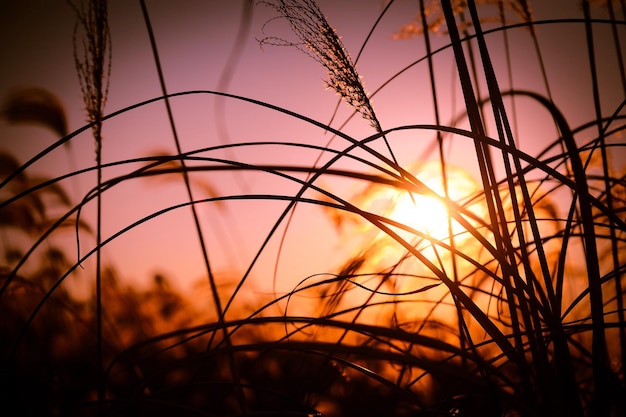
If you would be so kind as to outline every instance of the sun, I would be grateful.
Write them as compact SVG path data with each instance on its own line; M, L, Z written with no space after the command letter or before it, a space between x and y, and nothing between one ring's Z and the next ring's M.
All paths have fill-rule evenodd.
M389 193L391 203L386 216L436 240L442 241L449 238L451 232L457 239L468 235L462 225L450 216L450 206L447 201L465 205L464 202L479 191L478 185L466 171L460 168L450 166L446 167L446 175L449 201L445 197L444 182L440 164L434 161L421 164L415 171L414 175L431 189L436 195L425 193L409 193L403 190L394 190ZM471 207L474 211L478 207ZM480 216L482 213L474 213Z
M337 225L354 224L354 228L343 229L345 240L344 246L349 252L366 253L368 262L372 267L381 265L397 269L397 265L407 254L407 244L420 251L421 255L441 261L442 245L471 245L476 234L484 225L487 214L482 188L466 170L452 165L446 165L447 198L445 192L441 166L437 161L418 163L408 167L408 171L429 189L413 191L410 195L405 187L392 187L379 183L372 183L353 196L353 203L365 212L376 215L380 219L387 219L384 227L380 227L364 219L355 218L355 223L343 223L348 218L338 218ZM459 215L464 219L460 222L455 219ZM399 223L408 227L398 227ZM455 210L453 217L450 210ZM357 245L355 250L351 244ZM387 228L392 229L393 235Z
M397 199L393 209L389 216L394 220L437 239L441 239L447 236L449 227L448 219L449 217L448 210L444 202L434 197L406 193L402 193Z

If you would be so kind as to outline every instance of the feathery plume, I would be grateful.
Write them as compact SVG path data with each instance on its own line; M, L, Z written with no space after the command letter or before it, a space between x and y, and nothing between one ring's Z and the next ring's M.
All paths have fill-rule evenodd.
M336 32L330 25L317 5L313 0L290 0L268 1L262 0L257 3L266 5L276 10L279 14L276 19L285 19L298 39L295 43L281 38L269 36L260 40L261 45L293 46L309 56L322 65L328 71L328 78L325 82L328 88L334 90L346 103L352 107L379 132L383 131L375 115L373 108L353 62Z
M476 6L496 6L503 5L504 9L511 11L512 15L507 14L506 19L506 23L516 23L520 22L529 23L533 21L533 14L527 0L475 0ZM423 0L425 5L424 14L426 18L426 26L430 32L447 36L448 32L440 0ZM396 33L391 37L394 39L409 39L423 34L423 27L421 13L418 12L409 23L402 25ZM451 4L455 14L466 12L468 4L466 0L452 0ZM500 23L501 19L496 15L488 15L481 16L480 23ZM472 26L472 21L459 22L459 30L465 30ZM534 31L534 27L530 25L529 30Z
M77 17L77 21L74 32L74 53L75 63L80 83L81 90L86 107L89 122L94 123L94 138L99 143L101 139L101 123L108 92L109 78L111 66L111 40L108 26L107 7L107 0L92 0L87 2L86 6L82 3L78 6L73 3L69 2ZM83 34L79 36L82 28ZM82 50L82 56L78 55ZM81 44L79 48L79 39Z

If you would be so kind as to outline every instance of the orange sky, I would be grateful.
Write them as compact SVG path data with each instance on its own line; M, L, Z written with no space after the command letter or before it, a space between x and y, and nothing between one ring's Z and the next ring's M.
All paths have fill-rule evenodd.
M72 53L73 14L63 0L35 0L27 2L3 2L0 6L0 96L19 86L41 86L55 93L66 106L71 131L83 126L85 118ZM243 1L216 0L175 2L147 1L169 92L217 89L238 30ZM245 47L226 91L284 107L325 123L329 122L338 97L324 88L325 71L313 60L293 48L259 47L263 24L274 15L271 9L255 7ZM232 100L218 101L211 95L194 95L171 100L183 151L224 144L223 125L231 142L272 141L325 145L330 138L318 128L278 113ZM147 223L107 245L105 255L126 279L143 282L158 270L178 280L183 288L203 275L202 262L188 207L182 208ZM113 54L107 114L161 94L139 2L111 0L109 14ZM209 254L217 272L242 274L286 203L241 201L222 205L201 205L199 209L206 235L211 237ZM594 116L587 71L582 25L539 26L538 31L555 100L573 126ZM288 234L279 275L284 290L311 274L330 270L342 260L342 241L335 236L329 220L318 207L300 207ZM114 118L104 125L103 162L123 160L175 149L163 105L161 101ZM414 1L397 0L373 36L357 66L368 91L373 91L398 71L425 53L423 37L394 41L390 36L417 12ZM181 181L133 180L103 194L105 238L136 220L169 206L187 201ZM422 62L387 86L372 100L383 127L434 123L427 66ZM354 1L318 1L354 58L381 9L381 0ZM215 173L200 179L219 194L266 193L293 195L298 185L264 174ZM234 159L248 163L311 165L317 156L316 151L273 146L238 148L233 155L213 151L203 156ZM61 147L30 168L35 172L56 175L95 164L93 140L86 132L71 142L71 161ZM24 162L57 139L40 127L9 126L3 121L0 125L0 148L8 149ZM523 28L511 32L515 86L543 92L530 40ZM444 124L463 108L462 97L455 80L450 50L440 53L435 60L438 93ZM520 102L520 144L525 151L533 155L554 139L554 131L544 129L550 119L541 112L529 110ZM433 142L434 134L411 131L389 137L401 165L415 164ZM607 57L615 53L598 48L605 84L606 113L611 114L622 98L614 65ZM536 19L579 16L573 1L534 2ZM449 160L471 172L475 169L471 143L456 138L449 150ZM253 272L256 280L270 281L278 243L277 235ZM502 87L507 84L501 35L488 38ZM76 202L95 185L95 176L87 175L67 184ZM358 140L374 133L368 123L355 117L344 130ZM348 192L355 183L325 181L321 183ZM266 35L287 34L283 26L271 24L265 27ZM105 179L130 171L128 167L105 170ZM350 115L350 109L342 104L335 128ZM85 209L85 217L94 224L93 204ZM347 161L338 166L365 171L363 167ZM93 238L84 237L83 250L93 246ZM599 41L611 34L604 28L598 30ZM346 144L336 138L333 147L341 150ZM435 45L446 43L446 37L433 37ZM374 147L384 153L382 142Z

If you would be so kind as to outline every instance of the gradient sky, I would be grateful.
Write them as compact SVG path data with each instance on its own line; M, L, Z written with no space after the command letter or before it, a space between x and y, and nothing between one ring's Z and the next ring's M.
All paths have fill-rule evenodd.
M4 97L13 87L38 86L51 90L66 106L71 131L81 127L86 120L74 64L72 38L74 22L73 10L62 0L29 0L0 3L0 96ZM169 92L218 89L240 26L243 0L175 1L147 1ZM261 46L257 40L267 35L290 36L284 24L274 22L262 27L275 13L266 7L255 7L242 55L228 83L226 91L281 106L325 123L330 121L338 96L324 88L325 71L317 62L294 48ZM324 145L331 139L318 128L249 104L202 95L171 100L183 151L229 142L283 141ZM106 246L105 255L125 279L144 282L156 271L171 276L185 287L202 276L202 262L188 209L181 209L150 222ZM107 113L161 95L149 41L138 1L112 0L108 9L113 53ZM241 275L285 204L241 202L224 206L200 206L203 225L211 238L210 255L218 273ZM537 27L554 99L573 125L590 120L594 113L582 26L570 24ZM310 274L327 271L341 262L343 241L335 236L329 220L318 207L300 207L287 240L279 273L287 290ZM372 91L425 52L423 37L395 41L391 35L415 15L417 2L397 0L374 33L357 66L368 91ZM120 116L104 124L103 160L109 162L138 157L161 151L174 152L174 144L162 101ZM103 195L104 212L103 227L105 238L145 215L186 200L181 181L135 180ZM374 97L373 103L383 127L435 122L427 69L425 62L404 73ZM354 1L318 1L354 59L383 6L381 0ZM221 193L294 193L297 185L261 174L237 176L229 173L217 173L200 179L211 190ZM87 132L73 140L70 154L60 148L30 168L34 172L55 175L94 165L94 144ZM59 138L39 127L11 126L0 122L0 146L25 161ZM515 86L544 92L530 38L524 28L510 31ZM450 50L437 54L434 68L444 124L463 108ZM247 163L312 165L318 153L279 147L236 149L235 154L211 153L216 157L233 157ZM519 142L525 151L534 155L555 137L547 115L519 104ZM597 33L607 115L624 99L619 86L613 50L601 49L609 32L604 26ZM410 132L392 136L393 147L402 166L437 156L425 152L433 142L433 134ZM581 16L575 1L532 2L537 19ZM458 140L449 149L450 161L472 173L475 169L470 143ZM501 35L488 38L501 85L508 85ZM261 281L270 280L278 242L275 238L253 274ZM86 175L66 184L76 202L95 185L95 176ZM356 117L344 129L355 138L363 138L374 133L368 123ZM339 126L352 112L343 103L333 126ZM129 167L105 171L107 178L127 172ZM331 186L347 192L353 183L337 182ZM446 36L434 36L433 41L436 47L445 44ZM93 206L86 207L85 216L93 224ZM94 240L85 236L83 248L91 248ZM346 145L337 139L333 146L340 150ZM342 167L355 167L347 161ZM383 153L383 144L375 145Z

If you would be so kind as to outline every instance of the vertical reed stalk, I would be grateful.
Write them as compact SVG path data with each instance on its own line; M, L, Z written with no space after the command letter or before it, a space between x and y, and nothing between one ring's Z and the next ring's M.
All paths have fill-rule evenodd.
M456 23L452 6L449 0L442 0L442 6L451 41L465 102L465 107L472 131L475 136L474 141L490 222L490 230L494 237L497 251L496 255L502 269L506 298L514 326L518 325L516 319L518 305L521 310L527 329L530 328L531 320L524 306L522 293L515 295L514 282L520 282L520 278L514 266L514 257L506 226L507 222L502 212L502 207L492 169L493 165L490 159L489 149L481 140L485 135L480 109L473 90L470 74L465 57ZM520 328L514 328L516 349L508 351L502 350L511 361L517 365L523 381L530 380L529 371L523 358L523 343L521 339L522 332ZM534 353L535 358L545 357L545 354ZM539 344L531 340L530 345L532 349ZM528 390L530 384L526 382L525 385Z
M574 172L579 188L579 200L585 240L586 257L589 281L589 292L591 315L593 325L592 338L592 357L594 392L594 398L592 402L592 410L595 416L609 416L608 385L608 367L604 314L604 305L595 229L584 168L577 153L571 161ZM582 4L585 21L586 41L593 93L593 101L596 114L596 124L602 150L606 149L602 119L594 43L589 1L583 0ZM607 165L606 155L603 151L603 168L606 173ZM607 194L610 195L611 186L607 185ZM608 175L605 179L605 184L608 184ZM570 155L576 150L570 149ZM569 146L574 147L575 143Z
M425 0L420 0L419 5L419 10L423 33L429 72L429 77L435 120L435 125L437 126L436 135L441 171L444 196L446 202L450 200L448 177L447 168L443 143L443 136L439 127L441 126L440 115L437 93L430 35L427 21L426 10L424 3ZM458 325L459 329L459 342L461 347L464 348L468 345L473 350L475 348L463 314L463 309L458 300L455 298ZM451 270L455 284L458 285L459 281L455 239L453 228L452 216L448 216L447 220L448 224L448 234L450 242L451 262Z
M102 200L101 196L102 174L102 132L104 111L107 95L111 61L110 36L108 24L107 5L107 0L90 0L85 9L83 5L77 6L70 2L77 17L77 22L74 33L74 43L75 63L80 82L84 102L86 107L88 119L93 125L92 130L96 146L97 184L98 189L97 200L96 247L96 321L97 343L97 366L99 374L98 389L98 409L100 414L104 413L105 390L103 352L102 311L102 258L101 254L102 236ZM82 56L79 56L78 37L79 26L84 31L82 39Z

